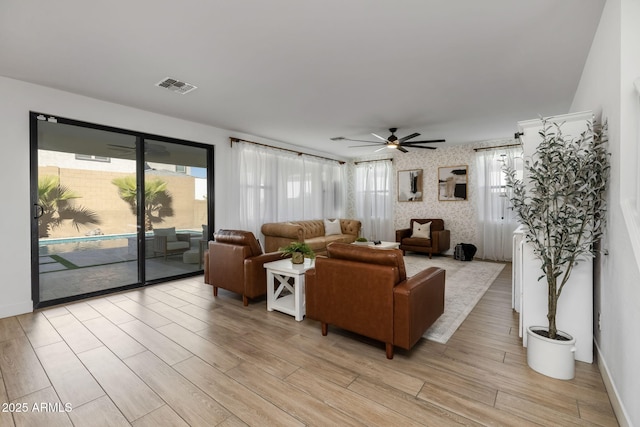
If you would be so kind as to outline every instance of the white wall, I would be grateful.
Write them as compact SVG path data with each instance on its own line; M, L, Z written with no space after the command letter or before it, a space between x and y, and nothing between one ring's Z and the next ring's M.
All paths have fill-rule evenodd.
M233 136L287 148L286 145L251 136L157 114L2 77L0 78L0 149L3 154L3 166L0 170L1 181L4 185L1 213L0 232L6 244L0 245L0 270L3 276L0 286L0 318L32 311L31 281L30 218L31 214L29 156L29 111L35 111L61 117L214 145L215 149L215 220L214 229L236 227L234 212L226 202L225 180L231 173L229 162L230 150L229 137Z
M571 108L572 112L591 109L599 116L608 120L612 171L610 185L608 227L602 248L608 251L608 255L600 257L596 266L596 276L594 296L595 334L601 371L610 389L610 394L621 425L640 425L640 381L637 373L640 356L640 341L638 331L640 323L640 270L633 252L630 236L624 217L624 203L628 197L635 197L637 178L637 128L639 120L637 98L634 94L633 81L640 76L640 25L640 3L636 0L607 0L598 29ZM601 331L597 323L598 312L601 317Z

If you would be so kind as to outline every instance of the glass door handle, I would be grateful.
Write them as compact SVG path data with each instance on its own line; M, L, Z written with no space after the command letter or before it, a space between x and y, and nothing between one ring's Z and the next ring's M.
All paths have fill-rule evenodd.
M37 204L34 204L34 219L37 219L41 217L44 213L44 211L41 205Z

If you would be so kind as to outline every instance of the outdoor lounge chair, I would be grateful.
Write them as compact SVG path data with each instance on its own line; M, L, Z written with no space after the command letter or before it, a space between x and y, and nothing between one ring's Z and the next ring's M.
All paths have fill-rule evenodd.
M154 229L153 249L155 254L159 253L164 255L165 261L169 255L182 253L189 250L191 245L191 235L188 233L176 233L175 227L168 228Z

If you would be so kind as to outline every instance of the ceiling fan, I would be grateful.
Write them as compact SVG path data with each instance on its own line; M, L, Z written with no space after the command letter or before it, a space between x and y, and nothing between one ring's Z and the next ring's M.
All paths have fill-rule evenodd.
M406 148L436 149L436 147L417 145L419 144L423 144L445 142L445 139L417 141L408 141L419 136L419 133L414 133L401 138L394 135L398 128L389 128L391 134L387 139L374 133L371 134L381 141L373 141L353 139L342 137L331 138L332 141L339 141L343 140L357 142L364 142L368 144L364 145L350 146L350 148L362 147L370 145L376 145L383 144L385 145L376 151L380 151L386 148L397 149L405 153L409 152Z

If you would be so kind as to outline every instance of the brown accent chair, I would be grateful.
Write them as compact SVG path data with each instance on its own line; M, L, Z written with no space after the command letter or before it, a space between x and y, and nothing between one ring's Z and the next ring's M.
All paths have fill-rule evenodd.
M424 333L444 311L445 270L433 266L407 279L402 252L396 249L387 250L342 243L332 243L327 246L327 257L316 257L315 268L306 272L305 277L307 318L320 321L322 336L327 335L329 324L385 343L387 359L393 359L394 345L409 350L414 346Z
M432 258L432 254L440 254L450 249L450 231L445 229L443 219L411 219L410 224L410 228L404 229L396 230L396 242L400 243L399 248L402 251L403 255L408 251L420 252L429 254L429 258ZM430 238L418 237L412 236L414 227L414 223L425 224L431 221L430 234Z
M236 230L220 230L214 234L214 241L208 241L208 248L204 256L204 279L205 283L213 286L213 295L218 296L218 288L222 288L242 295L243 305L247 307L249 298L255 298L266 295L267 289L266 269L262 266L266 263L282 259L282 253L278 252L268 253L263 253L259 243L252 232Z

